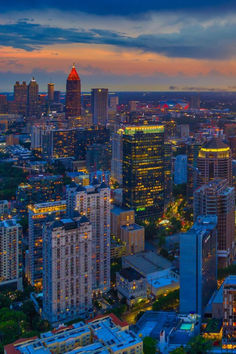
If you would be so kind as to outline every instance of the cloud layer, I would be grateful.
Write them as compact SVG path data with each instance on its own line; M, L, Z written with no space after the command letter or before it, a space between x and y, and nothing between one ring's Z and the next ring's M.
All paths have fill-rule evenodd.
M109 45L121 47L128 49L136 49L161 54L170 57L208 59L227 59L233 57L236 53L236 41L235 37L236 27L236 22L226 23L212 23L206 26L199 24L184 24L181 29L170 33L152 33L133 36L125 33L117 32L106 29L96 29L92 28L88 30L50 26L30 22L22 20L15 23L0 24L0 45L23 49L27 51L32 51L40 48L44 46L78 43L83 44L90 44Z

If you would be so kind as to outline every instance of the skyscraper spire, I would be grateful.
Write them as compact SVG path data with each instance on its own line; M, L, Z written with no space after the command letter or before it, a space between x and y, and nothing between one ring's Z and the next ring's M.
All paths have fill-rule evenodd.
M68 80L80 80L80 79L75 67L75 63L74 65L73 63L71 71L67 79Z

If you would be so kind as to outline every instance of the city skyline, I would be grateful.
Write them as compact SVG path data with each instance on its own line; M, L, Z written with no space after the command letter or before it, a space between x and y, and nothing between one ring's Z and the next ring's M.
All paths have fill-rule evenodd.
M1 39L0 44L1 59L0 64L0 91L11 91L15 79L29 81L33 75L41 87L46 87L48 82L55 82L58 89L64 91L66 78L73 61L78 69L82 84L82 91L88 91L93 87L106 87L111 90L122 91L155 91L178 90L182 91L215 90L235 90L236 67L235 58L234 32L236 24L235 6L231 1L226 5L221 1L192 2L189 4L185 1L178 6L174 0L164 4L156 4L153 0L144 3L131 1L126 5L122 0L116 5L103 0L99 6L93 1L89 6L85 4L74 4L70 1L65 5L61 2L45 1L32 5L27 1L22 2L21 7L16 3L10 6L0 4L1 17L0 26Z

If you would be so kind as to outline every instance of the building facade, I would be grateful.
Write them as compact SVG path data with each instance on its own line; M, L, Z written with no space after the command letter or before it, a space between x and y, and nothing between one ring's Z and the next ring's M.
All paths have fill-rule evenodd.
M55 202L51 202L35 204L29 206L28 211L28 217L29 229L28 240L29 248L26 260L27 267L26 271L26 275L30 284L34 286L38 289L42 289L43 271L43 229L46 222L54 221L56 218L61 217L66 215L66 201L57 201Z
M92 306L92 226L88 219L84 216L71 219L60 219L50 224L46 225L43 247L43 313L46 319L53 323L72 320L86 314Z
M104 88L95 88L97 89L92 89L91 96L92 117L93 121L93 125L100 125L104 126L107 124L108 120L108 89Z
M130 225L125 225L121 226L121 235L120 237L122 242L125 244L126 248L126 255L129 255L144 251L145 247L145 232L144 227L136 224L128 224Z
M22 241L22 232L20 224L19 225L15 219L10 219L6 220L0 221L0 288L5 286L8 287L12 287L19 290L22 290L22 249L21 245Z
M69 216L73 217L74 210L78 211L81 214L86 216L92 224L92 248L93 262L92 266L93 270L92 277L92 286L94 293L107 292L110 287L110 189L104 182L96 185L96 181L93 185L85 186L67 186L66 196L67 202L67 211Z
M199 181L198 183L200 186L207 183L213 179L217 177L228 180L227 181L230 186L232 185L232 156L230 148L218 138L213 138L208 142L201 148L199 152L197 164L199 175Z
M14 86L14 101L15 105L16 113L21 114L25 116L27 113L27 92L28 90L27 85L25 81L23 81L21 85L19 81L16 81L15 85Z
M228 186L227 180L215 178L195 191L194 196L194 219L196 220L199 215L217 215L217 237L218 245L217 249L218 259L218 267L226 267L230 265L234 259L235 237L235 195L234 188Z
M225 280L223 286L223 328L222 349L236 349L236 275L229 275Z
M66 103L65 112L66 118L73 117L77 117L81 115L81 83L80 78L76 70L74 64L69 75L67 79L66 88Z
M123 132L123 205L128 208L134 209L137 216L141 218L156 217L161 216L164 210L164 183L165 177L164 172L164 127L160 125L147 125L143 126L126 126Z
M210 216L199 216L191 229L187 232L180 235L180 313L196 313L200 315L203 315L206 306L217 286L217 217L212 215Z
M174 168L174 183L178 185L178 184L182 184L187 182L187 155L177 155L175 159Z
M39 115L39 87L35 79L33 77L28 86L27 99L27 114L28 118L37 118Z

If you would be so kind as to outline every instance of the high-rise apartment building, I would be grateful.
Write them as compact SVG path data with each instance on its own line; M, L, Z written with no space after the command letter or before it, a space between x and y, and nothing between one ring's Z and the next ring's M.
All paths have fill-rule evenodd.
M221 140L218 138L213 138L209 141L203 145L199 152L197 165L199 174L199 185L205 184L216 177L219 177L227 180L229 185L232 185L232 156L230 148Z
M10 219L6 220L0 221L0 287L14 287L18 289L18 290L22 290L22 251L21 247L22 239L22 232L20 224L19 225L15 219Z
M144 125L142 126L126 126L123 130L119 131L123 136L123 205L130 209L134 209L138 217L145 218L162 215L164 208L164 192L165 170L164 143L164 127L161 125Z
M80 78L76 70L74 64L69 75L67 79L66 88L66 103L65 110L66 118L73 117L77 117L81 115L81 83Z
M95 88L97 89L92 89L91 96L91 104L92 110L93 124L96 125L100 125L104 126L107 124L108 118L108 89L102 88Z
M92 306L92 226L88 219L84 216L71 219L60 219L47 225L45 229L43 248L43 313L46 319L53 323L72 320L86 314Z
M191 229L185 233L180 235L180 313L186 313L188 314L192 312L202 315L204 314L204 310L213 293L217 287L217 231L216 227L217 223L217 216L213 215L208 216L199 216Z
M28 86L27 99L27 114L28 118L34 117L34 118L39 116L39 87L36 81L33 77Z
M66 215L66 201L57 201L55 202L51 202L35 204L29 206L29 213L28 217L29 227L29 233L28 238L29 250L27 255L26 264L26 274L28 279L30 283L38 289L42 289L43 267L43 229L46 223Z
M21 85L19 81L16 81L16 82L14 86L14 98L15 108L17 113L20 114L26 115L27 113L27 102L28 90L27 85L25 81L23 81Z
M67 211L70 217L73 217L74 210L76 210L81 214L86 216L92 224L92 255L93 260L92 287L94 292L105 292L109 290L110 286L110 189L104 182L100 184L94 183L95 184L87 186L68 186L66 191L67 197Z
M218 253L218 265L221 267L225 267L231 264L234 256L235 238L235 195L234 188L228 186L227 180L216 178L202 186L194 192L194 219L196 220L199 215L217 215L218 224L217 225Z
M236 275L229 275L225 280L223 286L223 328L222 349L230 349L230 353L236 350Z

